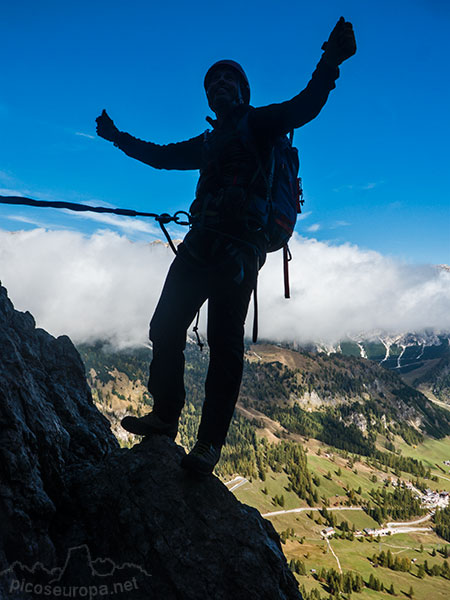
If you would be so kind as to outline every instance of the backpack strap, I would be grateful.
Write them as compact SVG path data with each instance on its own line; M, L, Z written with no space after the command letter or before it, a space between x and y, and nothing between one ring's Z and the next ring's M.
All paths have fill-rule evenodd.
M289 262L293 259L287 243L283 247L283 262L284 284L284 295L286 299L290 299L289 271Z
M272 149L270 160L270 165L269 174L262 163L259 152L253 140L248 123L249 111L242 118L238 123L237 128L241 134L241 138L257 160L257 168L250 182L248 185L249 190L261 172L262 176L266 185L266 198L269 203L271 199L271 193L273 181L275 165L275 158L274 149Z
M253 291L254 309L253 320L253 324L252 339L253 343L256 343L258 338L258 307L257 288L259 268L259 257L256 252L256 270L255 281Z
M252 339L253 343L256 343L258 338L258 310L257 287L257 278L256 276L255 285L253 291L254 307L253 326L252 335Z
M250 189L260 172L266 184L267 193L266 197L268 202L271 202L272 196L272 187L274 178L275 166L275 151L273 146L270 159L270 168L268 172L262 163L260 155L256 146L253 141L248 124L249 111L243 116L238 125L238 129L242 134L244 141L255 157L258 165L256 170L248 186ZM292 148L293 145L294 129L292 129L288 135L289 142Z

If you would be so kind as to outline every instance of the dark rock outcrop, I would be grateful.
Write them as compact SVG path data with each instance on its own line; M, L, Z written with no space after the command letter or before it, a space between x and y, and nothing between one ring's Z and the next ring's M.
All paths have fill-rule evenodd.
M184 450L166 438L154 437L128 450L119 448L106 420L94 406L79 354L66 336L55 338L36 327L32 315L15 311L4 288L0 288L0 598L23 600L68 596L70 587L72 597L100 597L133 600L301 599L297 584L287 565L276 531L256 510L239 503L216 477L194 480L178 466Z

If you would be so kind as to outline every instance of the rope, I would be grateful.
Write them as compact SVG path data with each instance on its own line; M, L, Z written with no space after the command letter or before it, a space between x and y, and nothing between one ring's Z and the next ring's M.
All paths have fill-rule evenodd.
M13 205L23 205L41 208L47 208L66 209L78 212L84 212L107 213L131 217L137 217L137 216L154 218L159 224L173 252L177 255L177 251L165 226L172 221L177 225L186 226L190 225L190 215L184 211L178 211L171 215L167 213L161 213L163 214L142 212L129 209L101 207L87 205L67 202L36 200L27 197L11 196L0 196L0 204ZM182 220L182 215L185 215L186 220Z

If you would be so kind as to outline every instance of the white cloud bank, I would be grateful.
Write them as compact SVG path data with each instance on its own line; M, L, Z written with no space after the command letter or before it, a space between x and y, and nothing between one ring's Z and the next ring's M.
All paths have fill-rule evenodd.
M17 310L30 310L39 325L54 335L68 334L75 342L107 339L121 345L146 342L149 320L157 302L167 270L173 256L165 245L130 241L124 236L106 230L87 237L77 232L36 230L16 232L0 231L0 278ZM407 265L348 244L336 246L295 236L290 245L294 260L290 263L291 299L284 299L281 252L270 256L259 277L259 336L276 340L317 341L334 343L348 335L357 335L363 332L381 331L390 333L419 332L427 328L450 331L450 272L431 266ZM250 307L248 321L249 333L253 314Z

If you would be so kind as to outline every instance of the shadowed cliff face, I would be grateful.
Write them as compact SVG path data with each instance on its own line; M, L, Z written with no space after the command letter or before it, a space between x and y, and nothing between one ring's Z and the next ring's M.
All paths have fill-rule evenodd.
M178 465L185 451L167 438L153 437L130 450L120 449L107 421L94 406L85 378L84 365L68 337L55 338L36 328L32 315L15 311L4 288L0 288L0 598L23 600L60 597L87 598L101 597L134 600L166 599L170 600L223 599L268 600L301 598L295 579L288 568L275 530L256 510L239 503L216 477L194 480Z

